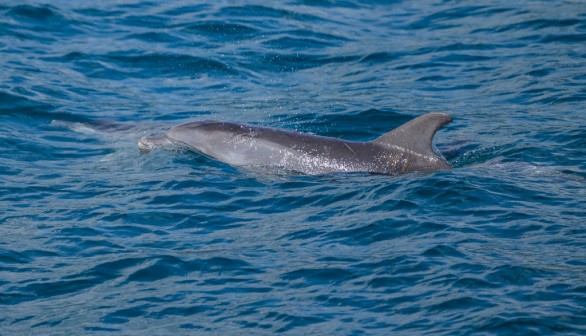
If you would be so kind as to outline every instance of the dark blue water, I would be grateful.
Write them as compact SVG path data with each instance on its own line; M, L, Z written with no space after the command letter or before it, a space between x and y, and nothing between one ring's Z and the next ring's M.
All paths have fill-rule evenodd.
M586 7L583 1L286 1L282 2L76 1L25 2L8 0L0 3L0 335L162 334L274 334L487 335L586 335ZM161 133L172 125L191 120L215 119L283 128L366 142L417 116L430 112L448 112L455 120L436 135L435 146L456 168L434 173L391 176L356 174L309 176L268 173L235 168L192 152L160 151L141 156L135 144L141 136ZM119 123L115 130L76 132L50 125L52 121Z

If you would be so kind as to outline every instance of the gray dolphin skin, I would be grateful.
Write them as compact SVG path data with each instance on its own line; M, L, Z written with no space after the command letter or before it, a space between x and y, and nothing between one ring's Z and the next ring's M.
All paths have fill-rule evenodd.
M181 147L195 150L218 160L234 166L258 166L281 169L307 174L324 174L340 172L364 172L386 174L399 174L416 171L432 171L451 168L451 165L433 151L432 140L437 130L452 120L449 115L438 113L430 113L414 119L370 142L356 142L267 127L263 127L216 121L203 121L183 123L172 128L162 137L143 137L138 143L138 147L145 152L158 147Z

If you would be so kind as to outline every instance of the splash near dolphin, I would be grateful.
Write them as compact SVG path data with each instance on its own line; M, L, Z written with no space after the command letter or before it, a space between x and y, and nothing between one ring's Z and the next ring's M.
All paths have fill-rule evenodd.
M432 150L433 137L438 129L453 120L449 115L438 113L429 113L412 120L372 141L366 142L347 141L339 139L279 129L216 121L204 121L183 123L172 128L162 137L142 137L138 143L139 149L147 151L159 147L182 147L194 150L233 166L256 166L289 170L305 174L324 174L342 172L364 172L386 174L399 174L416 171L432 171L451 168L450 164Z

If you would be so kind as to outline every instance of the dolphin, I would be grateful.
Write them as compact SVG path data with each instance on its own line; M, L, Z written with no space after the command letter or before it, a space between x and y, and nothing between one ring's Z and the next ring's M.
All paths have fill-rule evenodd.
M138 147L143 151L149 151L158 147L182 147L191 149L233 166L249 166L282 169L310 175L343 172L363 172L396 175L416 171L434 171L453 167L432 150L432 140L437 130L453 120L449 115L440 113L429 113L412 120L372 141L366 142L356 142L280 129L217 121L200 121L184 123L173 127L162 137L144 137L139 140Z

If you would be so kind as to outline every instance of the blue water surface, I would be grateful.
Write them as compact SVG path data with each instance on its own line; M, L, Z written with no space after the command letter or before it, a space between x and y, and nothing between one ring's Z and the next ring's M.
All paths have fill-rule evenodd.
M586 5L580 0L550 1L250 1L5 1L0 4L0 335L80 335L103 334L140 335L251 335L285 333L296 335L585 335L586 323ZM455 120L438 132L434 145L456 167L452 170L396 176L349 174L310 176L236 168L192 152L159 150L142 156L135 145L143 135L158 134L181 122L210 119L256 124L366 142L428 111L449 113ZM70 130L51 121L109 124L117 127Z

